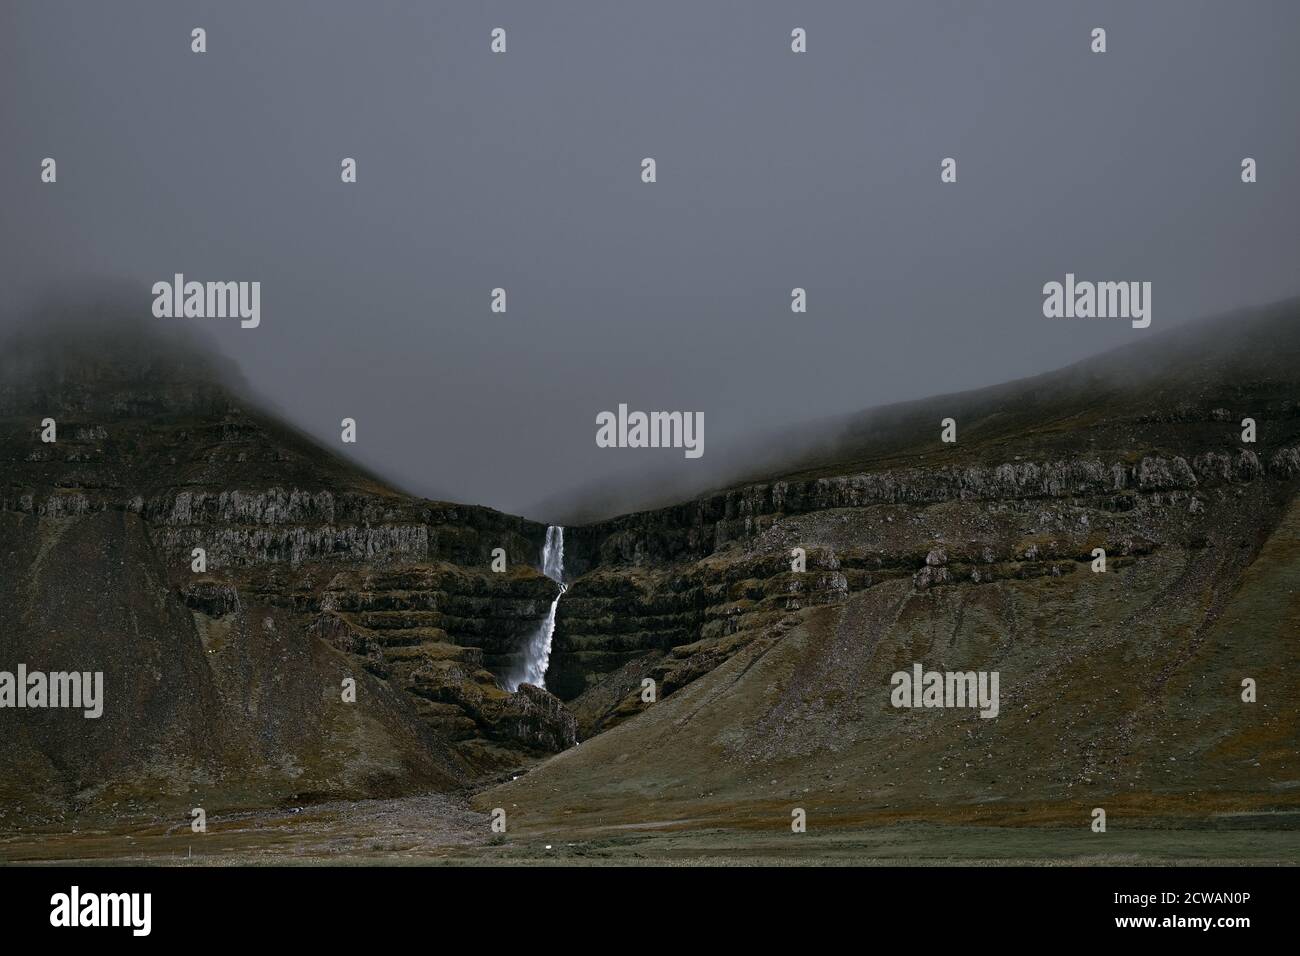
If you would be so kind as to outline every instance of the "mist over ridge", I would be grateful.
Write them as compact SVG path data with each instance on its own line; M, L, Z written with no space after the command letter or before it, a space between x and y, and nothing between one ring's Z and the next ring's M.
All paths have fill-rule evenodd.
M588 3L557 9L507 3L510 53L491 54L485 12L466 6L317 4L306 22L288 6L233 0L210 14L210 51L192 54L182 10L128 19L101 5L8 4L0 37L0 112L7 120L0 258L7 264L6 305L87 275L125 276L144 316L156 281L260 281L261 324L195 319L283 416L329 446L346 416L361 423L355 455L414 493L565 521L617 507L564 500L571 491L648 475L674 495L728 481L769 433L880 405L997 384L1054 369L1182 321L1296 294L1300 150L1290 117L1300 7L1264 2L1248 17L1221 3L1096 4L1093 12L1122 43L1094 56L1078 14L1033 2L828 4L808 12L809 53L791 54L789 4L749 2L742 17L724 6L673 2L591 17ZM1039 289L1066 275L1151 282L1153 325L1044 319ZM595 415L619 406L702 412L708 437L705 457L595 447ZM340 79L339 53L355 46L362 68ZM39 161L58 158L59 183L39 182ZM1258 183L1239 181L1241 157L1259 159ZM1231 56L1231 69L1209 69L1196 50ZM340 183L341 158L356 158L357 182ZM655 157L659 181L642 184L639 163ZM939 181L944 156L959 162L957 182ZM807 313L789 311L793 287L807 290ZM508 313L490 311L494 288L509 291ZM185 135L158 135L186 115Z

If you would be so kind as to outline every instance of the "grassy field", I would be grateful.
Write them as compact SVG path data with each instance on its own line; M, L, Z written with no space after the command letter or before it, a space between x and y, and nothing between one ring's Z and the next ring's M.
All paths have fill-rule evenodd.
M722 827L686 820L576 828L534 826L520 833L492 834L489 817L475 812L459 799L432 796L331 805L210 820L208 833L194 834L184 822L161 824L133 823L77 832L33 832L0 836L0 859L6 863L190 866L255 865L956 865L1295 865L1300 862L1300 823L1295 814L1278 814L1276 819L1225 815L1176 827L1149 820L1142 826L1111 826L1105 834L1093 833L1086 824L1072 827L955 825L927 822L866 826L810 827L807 833L793 833L786 824Z

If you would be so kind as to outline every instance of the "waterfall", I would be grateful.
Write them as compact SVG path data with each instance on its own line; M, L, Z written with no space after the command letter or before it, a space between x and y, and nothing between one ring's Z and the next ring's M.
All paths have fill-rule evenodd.
M551 604L547 615L525 645L522 673L517 672L506 679L507 690L515 691L521 683L529 683L539 687L545 687L544 679L549 660L559 601L566 589L563 580L563 527L549 526L546 533L543 555L542 568L544 574L559 584L560 592Z

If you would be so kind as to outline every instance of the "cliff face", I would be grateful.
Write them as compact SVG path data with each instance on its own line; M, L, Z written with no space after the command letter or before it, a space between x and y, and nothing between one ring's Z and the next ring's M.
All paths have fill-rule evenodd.
M1166 547L1188 549L1212 563L1243 548L1256 549L1273 528L1300 475L1298 448L1275 449L1266 468L1252 450L1202 452L1192 458L1145 456L1132 465L1091 460L881 473L748 486L664 512L637 515L578 530L571 537L595 556L595 569L576 579L561 603L548 685L563 698L576 698L631 661L641 660L666 694L708 670L791 611L844 601L851 593L899 580L920 591L946 586L979 587L1003 581L1089 572L1098 547L1106 552L1108 571L1118 573ZM791 570L795 548L805 551L805 571ZM588 735L603 725L584 723Z
M1212 805L1256 812L1294 804L1300 695L1289 675L1300 662L1293 639L1300 608L1291 580L1300 570L1295 518L1300 484L1300 306L1290 304L1170 333L1150 343L1023 383L871 413L876 429L848 430L834 452L789 465L779 477L742 484L674 507L628 515L565 532L574 578L560 605L547 686L570 703L587 745L482 798L531 807L537 821L553 823L578 800L603 822L633 820L646 799L662 800L665 818L735 818L810 799L847 816L993 804L1020 807L1015 813L1073 815L1072 800L1116 800L1200 812ZM967 712L898 710L889 705L890 676L918 661L933 669L1000 671L1003 712L991 721ZM1241 700L1245 678L1270 684L1268 706ZM957 419L958 442L940 442L940 419ZM804 570L793 569L794 548L806 554ZM1244 418L1253 420L1253 441L1243 440Z
M1072 551L1078 540L1053 527L1009 560L932 551L911 574L876 575L832 602L789 610L778 620L626 664L573 701L586 731L606 729L520 778L478 797L479 807L514 806L517 830L643 826L744 827L780 832L802 807L812 828L927 820L965 824L1086 827L1096 806L1106 809L1110 827L1189 826L1285 827L1297 808L1300 691L1293 677L1300 665L1300 507L1293 490L1228 487L1212 520L1221 526L1200 543L1189 501L1143 505L1151 531L1171 518L1191 531L1192 541L1145 542L1111 557L1106 573L1096 573ZM986 719L973 709L893 707L891 675L919 663L932 670L996 672L1000 679L998 714ZM791 524L790 540L819 537L838 554L855 537L873 537L881 528L830 512L823 521ZM645 703L632 666L663 677L659 699ZM1039 506L1062 522L1079 514L1056 503ZM1259 688L1253 704L1241 698L1247 677ZM673 688L667 676L676 670L690 679Z
M685 503L565 530L566 576L545 690L500 688L559 589L537 569L547 528L518 516L406 496L240 400L198 353L165 360L135 346L7 351L0 359L0 669L103 671L104 716L65 710L1 710L0 812L28 826L73 815L232 807L480 787L557 752L527 776L481 796L484 808L513 805L512 821L642 820L649 799L675 819L766 817L797 797L850 821L881 813L1004 813L1073 819L1075 799L1199 812L1266 813L1294 805L1300 688L1297 508L1300 485L1300 308L1291 304L1152 339L1148 344L1026 382L876 411L822 443L819 455ZM912 667L1001 673L1000 716L889 706L890 675ZM956 418L957 442L940 442L940 419ZM1241 701L1243 678L1259 684L1257 703ZM493 549L506 550L509 571L491 571ZM57 441L41 441L44 418L57 420Z
M104 672L104 715L92 721L78 711L5 709L0 802L17 819L37 823L77 811L233 806L460 788L573 744L574 718L544 690L505 693L494 676L512 665L558 589L531 567L540 553L546 526L486 509L420 500L401 494L239 400L202 356L192 352L79 346L43 340L9 353L0 398L0 564L0 670ZM489 567L494 548L506 549L510 571L496 574ZM55 419L55 442L41 441L45 418ZM205 551L206 568L194 570L194 548ZM355 681L355 703L344 699L347 680Z

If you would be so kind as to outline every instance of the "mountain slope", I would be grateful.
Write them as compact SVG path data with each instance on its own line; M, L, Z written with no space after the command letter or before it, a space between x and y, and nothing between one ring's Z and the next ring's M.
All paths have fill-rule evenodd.
M1300 304L1292 302L1193 325L1035 380L873 411L837 436L832 450L797 462L778 477L570 531L576 579L561 601L548 684L575 709L585 743L477 799L480 807L512 806L522 828L618 827L654 819L787 827L794 806L823 823L916 818L1087 824L1096 805L1132 816L1209 819L1223 813L1292 821L1300 798L1300 700L1295 683L1300 452ZM1001 708L992 720L967 709L893 707L890 677L919 663L927 670L999 672ZM958 443L940 443L940 418L957 419ZM807 571L791 570L793 548L807 551ZM1243 442L1241 421L1256 421L1257 441ZM1258 701L1241 699L1246 678L1257 682ZM1094 572L1096 548L1106 550L1105 572Z
M556 700L536 687L508 695L493 676L514 664L556 591L555 584L533 569L546 527L486 509L420 500L400 493L252 406L200 345L105 316L99 326L31 333L5 348L0 408L0 670L103 672L103 715L95 720L66 709L0 709L5 744L0 750L0 802L12 819L38 823L76 814L182 811L461 788L572 743L573 721ZM512 570L492 573L491 551L505 548ZM47 418L55 419L54 442L42 441ZM194 549L203 549L207 567L195 571ZM356 682L355 703L344 699L348 680Z

